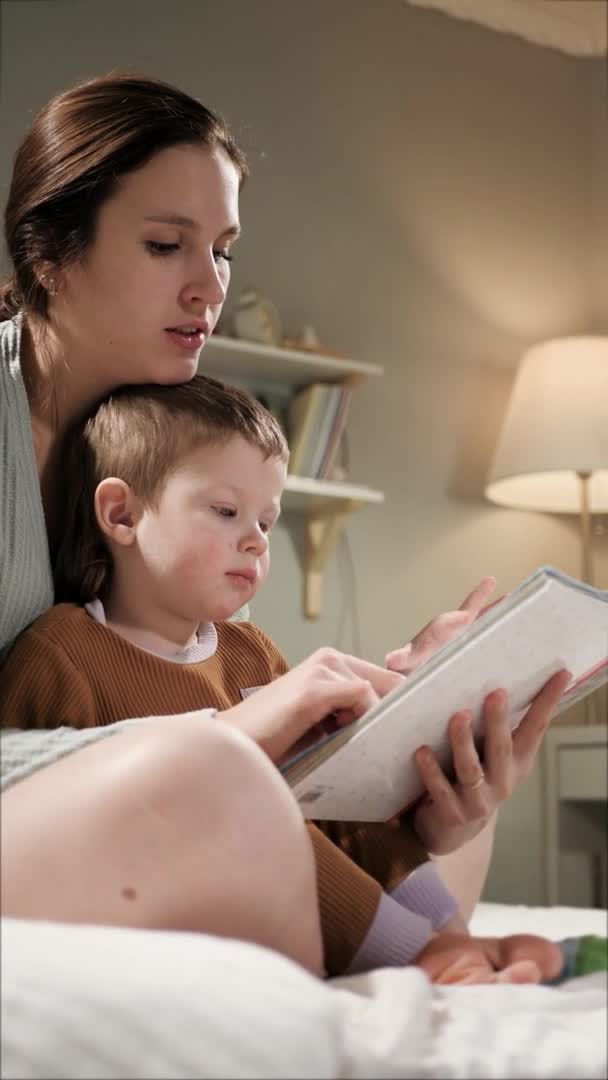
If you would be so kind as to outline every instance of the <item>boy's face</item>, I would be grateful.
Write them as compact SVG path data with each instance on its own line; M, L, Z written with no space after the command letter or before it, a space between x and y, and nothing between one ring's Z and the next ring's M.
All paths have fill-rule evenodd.
M169 477L157 505L143 511L136 525L136 548L141 562L142 580L150 601L157 609L197 623L227 619L254 597L270 570L269 534L279 516L281 497L287 475L287 464L272 457L264 459L260 450L236 434L228 442L195 450L186 457Z

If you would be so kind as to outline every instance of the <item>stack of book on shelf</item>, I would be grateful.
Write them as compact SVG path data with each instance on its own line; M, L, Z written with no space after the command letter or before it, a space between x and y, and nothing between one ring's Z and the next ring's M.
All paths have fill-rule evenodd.
M313 383L295 394L289 402L287 410L287 434L291 453L289 467L289 473L323 479L331 479L345 426L352 392L348 386L320 383Z

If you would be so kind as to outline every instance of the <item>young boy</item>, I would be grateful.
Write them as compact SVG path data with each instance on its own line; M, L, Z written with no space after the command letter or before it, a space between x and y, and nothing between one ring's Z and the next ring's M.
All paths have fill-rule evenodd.
M278 518L287 469L288 447L274 418L249 395L199 375L184 386L123 388L112 395L73 437L68 453L66 487L74 493L55 572L59 604L45 613L19 637L0 672L3 725L50 728L60 721L80 728L107 724L133 716L173 714L209 707L225 710L287 670L287 663L272 641L256 625L231 618L254 597L269 571L269 535ZM429 946L434 975L442 970L437 929L465 929L456 906L407 823L382 825L311 825L327 970L332 975L412 962Z

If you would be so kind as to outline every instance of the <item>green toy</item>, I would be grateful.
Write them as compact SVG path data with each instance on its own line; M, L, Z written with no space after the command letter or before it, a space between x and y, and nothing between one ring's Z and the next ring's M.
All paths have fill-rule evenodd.
M584 936L567 938L557 943L562 951L564 959L564 966L559 976L552 980L547 980L547 985L558 985L568 979L590 974L595 972L608 970L608 938L596 935L584 935Z

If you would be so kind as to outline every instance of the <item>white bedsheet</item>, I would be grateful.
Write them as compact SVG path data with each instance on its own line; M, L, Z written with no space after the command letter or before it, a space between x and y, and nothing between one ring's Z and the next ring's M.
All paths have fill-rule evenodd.
M433 988L417 969L385 969L356 977L319 982L282 957L252 945L198 935L3 920L2 929L2 1076L7 1080L155 1078L299 1077L368 1080L375 1077L584 1078L606 1078L606 976L573 981L564 988L524 987ZM553 937L605 930L605 914L577 909L534 909L481 905L473 928L479 933L541 930Z
M543 935L553 940L559 940L569 936L577 936L591 933L608 937L608 913L603 909L580 908L559 906L551 907L530 907L523 905L508 905L496 903L479 903L470 924L471 932L480 936L489 936L517 933L531 933Z

